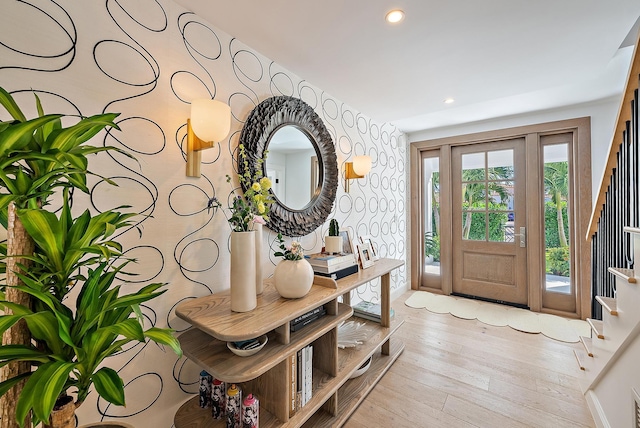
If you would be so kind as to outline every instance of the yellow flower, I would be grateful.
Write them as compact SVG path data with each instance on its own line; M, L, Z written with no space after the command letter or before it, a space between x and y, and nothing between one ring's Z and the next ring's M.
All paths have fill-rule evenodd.
M266 200L265 199L264 195L260 194L255 194L253 198L256 203L262 203Z
M251 187L255 192L259 192L261 189L261 187L259 183L255 182L254 182Z
M271 188L272 184L270 179L267 177L262 177L260 180L260 185L263 190L267 190Z
M264 214L266 210L266 208L264 203L261 202L257 204L257 209L259 214Z

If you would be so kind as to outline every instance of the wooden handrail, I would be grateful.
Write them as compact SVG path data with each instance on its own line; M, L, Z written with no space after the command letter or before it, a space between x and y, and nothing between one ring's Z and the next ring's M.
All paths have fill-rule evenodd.
M634 97L634 92L638 87L640 71L640 53L639 49L640 41L640 30L635 40L636 41L622 101L617 115L616 126L609 149L608 157L594 205L587 234L587 240L591 240L591 238L596 231L598 222L602 208L605 203L605 197L610 178L616 165L618 149L624 131L626 127L626 122L631 119L631 101Z

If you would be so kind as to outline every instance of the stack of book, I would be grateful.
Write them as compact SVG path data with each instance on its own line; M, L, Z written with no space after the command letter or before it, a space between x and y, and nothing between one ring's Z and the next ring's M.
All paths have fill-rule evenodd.
M316 253L314 254L305 255L305 259L310 263L316 275L330 277L335 280L340 279L344 277L358 272L358 265L356 257L353 253L332 254L322 253Z
M294 319L290 323L290 331L293 332L297 331L315 321L325 315L326 313L324 306L320 306Z
M366 301L362 301L352 307L354 312L354 316L365 319L377 322L381 322L381 305ZM390 318L393 319L395 313L392 307L390 310Z
M312 387L313 367L313 345L308 345L297 352L297 354L291 356L291 393L290 417L310 401L313 395Z

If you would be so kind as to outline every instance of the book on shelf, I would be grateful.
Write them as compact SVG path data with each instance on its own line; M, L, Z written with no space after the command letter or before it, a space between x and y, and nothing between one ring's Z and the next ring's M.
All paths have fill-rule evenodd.
M312 265L314 272L329 274L347 268L357 265L356 259L350 259L340 263L329 265L331 266Z
M316 271L314 266L314 274L320 276L328 277L337 280L358 272L359 268L357 264L351 266L331 273L325 273Z
M321 305L302 315L295 318L291 321L292 324L296 324L304 320L305 319L310 317L324 310L324 306Z
M297 406L296 404L297 392L297 354L292 354L290 358L290 377L291 375L290 384L290 403L289 416L291 417L295 414Z
M321 309L320 311L316 312L312 315L307 317L300 321L296 323L292 322L290 324L290 331L293 332L297 331L319 319L326 315L326 311L324 307L320 307Z
M381 314L382 308L380 304L364 301L362 301L352 307L355 316L365 319L380 322L381 320ZM390 319L393 319L395 312L392 307L390 310Z
M304 348L306 349L305 355L306 359L305 374L305 404L311 400L312 396L312 381L313 359L313 347L311 344Z
M304 256L307 261L313 266L319 266L326 267L330 266L335 265L349 261L355 261L355 257L353 253L330 254L324 253L312 253Z
M313 345L308 345L298 351L295 357L297 361L297 380L295 389L296 401L295 405L297 410L301 408L310 401L313 395L312 388L313 366Z

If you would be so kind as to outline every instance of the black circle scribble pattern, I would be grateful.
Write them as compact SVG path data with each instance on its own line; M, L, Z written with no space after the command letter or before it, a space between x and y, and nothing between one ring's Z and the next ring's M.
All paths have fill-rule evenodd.
M168 326L180 332L190 326L174 314L177 304L228 288L229 268L229 248L228 201L241 192L235 180L228 184L225 176L237 174L237 149L242 129L253 108L270 97L287 96L304 101L321 119L335 147L338 184L327 217L336 218L355 240L366 234L372 238L381 257L406 259L406 143L404 135L392 125L377 123L207 23L193 13L184 11L170 0L106 0L102 2L79 2L72 0L20 1L5 5L17 28L25 28L24 34L11 35L0 31L0 85L15 95L20 105L34 106L32 90L40 96L46 111L75 115L120 112L117 122L121 129L102 133L93 143L117 147L130 153L134 159L115 152L101 153L89 162L93 172L116 182L118 187L110 186L94 177L90 183L91 195L74 195L74 208L101 211L125 203L141 214L130 227L115 234L127 255L137 259L135 278L118 278L124 290L136 289L152 282L168 282L166 293L142 308L145 326ZM196 393L200 367L184 357L178 359L171 351L152 342L131 344L106 362L124 378L127 408L112 406L92 393L78 411L79 425L100 419L122 419L135 426L170 426L174 416L165 404L185 401L188 395ZM232 106L232 125L230 135L202 154L202 177L190 180L184 176L187 119L190 101L197 97L215 98ZM351 181L351 193L344 192L344 163L364 154L372 157L373 168L366 178ZM327 230L326 223L295 237L307 253L321 250ZM268 275L279 261L272 253L277 249L276 233L265 228L263 247L263 268ZM380 281L373 281L353 292L353 298L380 301ZM406 268L392 272L393 287L403 287L407 280ZM44 24L41 32L28 32L30 22L36 20ZM37 38L46 33L57 35L47 44ZM101 25L87 25L87 16Z

